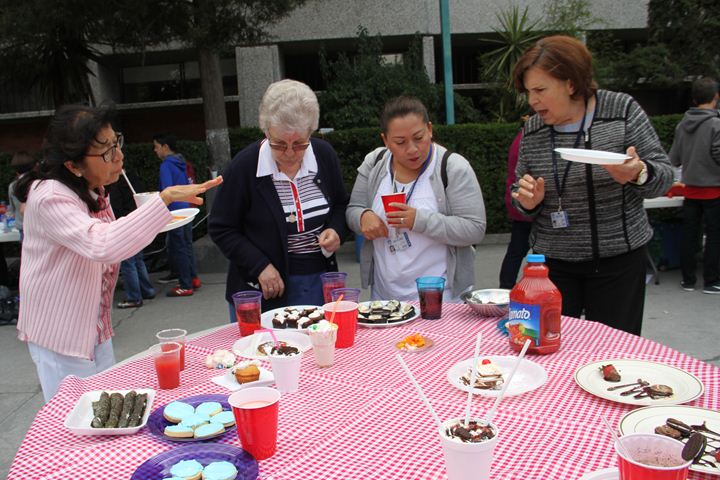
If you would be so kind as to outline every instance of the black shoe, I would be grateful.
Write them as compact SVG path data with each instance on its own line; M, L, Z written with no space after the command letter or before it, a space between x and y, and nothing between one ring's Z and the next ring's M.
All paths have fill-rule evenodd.
M117 308L121 309L134 308L138 308L142 306L143 304L142 300L138 302L125 300L125 301L120 302L117 304Z
M688 291L694 291L695 289L695 285L693 284L688 283L684 282L681 282L681 286L683 290Z
M158 279L158 283L162 284L175 283L179 281L179 280L178 276L172 273L169 273L169 274L165 276Z
M703 293L708 294L720 294L720 283L712 285L703 288Z
M156 294L154 294L150 296L143 296L143 300L151 300L155 298L156 296Z

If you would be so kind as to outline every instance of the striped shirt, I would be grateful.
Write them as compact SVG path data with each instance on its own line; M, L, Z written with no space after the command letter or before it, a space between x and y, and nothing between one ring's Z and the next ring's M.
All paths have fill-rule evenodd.
M33 183L29 191L24 220L25 237L22 247L22 261L20 275L20 307L18 323L18 338L64 355L92 359L94 347L105 338L111 337L110 310L113 290L117 279L117 268L112 265L134 255L151 242L164 225L171 221L172 216L159 195L121 219L115 220L111 208L92 214L85 203L70 189L58 181L46 180Z
M599 90L596 95L597 102L585 144L580 141L580 148L625 153L628 147L635 146L639 158L648 166L649 180L642 186L631 184L622 185L615 181L604 168L598 165L588 165L571 162L561 205L554 179L552 155L553 147L573 147L577 132L555 132L553 145L550 126L544 124L539 115L535 115L526 123L516 173L518 179L527 173L535 178L543 177L545 181L545 197L539 208L532 212L526 212L515 202L520 210L535 217L531 237L531 244L535 252L544 254L550 258L568 261L583 261L616 256L636 249L648 243L654 235L643 206L643 199L661 196L671 187L673 175L668 158L660 143L657 135L645 113L635 100L627 94ZM568 213L569 226L565 228L552 228L551 213L561 209ZM560 184L568 162L557 156L558 177Z
M98 344L103 343L111 338L114 333L112 327L111 314L114 287L117 281L119 268L117 263L103 265L100 311L98 319L97 328ZM104 223L108 223L114 220L114 213L110 207L109 202L109 198L105 196L104 190L99 196L92 192L91 195L98 200L101 210L98 212L90 212L90 216L98 219Z

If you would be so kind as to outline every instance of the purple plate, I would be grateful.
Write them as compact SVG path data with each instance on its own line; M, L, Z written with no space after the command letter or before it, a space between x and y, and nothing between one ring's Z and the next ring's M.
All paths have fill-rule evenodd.
M176 463L185 460L196 460L204 466L216 461L228 461L235 465L238 471L237 480L255 480L258 475L258 468L256 460L248 453L240 448L234 446L222 444L204 444L202 445L190 445L178 447L154 456L141 464L133 474L130 480L158 480L171 477L170 470Z
M147 421L147 426L151 433L162 440L173 442L198 442L220 438L235 430L235 425L225 428L225 432L216 435L200 438L189 437L191 438L169 437L164 434L165 427L176 424L168 421L163 415L165 404L152 412ZM196 407L204 402L216 401L222 405L223 410L231 411L231 407L227 401L228 395L209 394L190 397L176 400L189 404L194 407Z

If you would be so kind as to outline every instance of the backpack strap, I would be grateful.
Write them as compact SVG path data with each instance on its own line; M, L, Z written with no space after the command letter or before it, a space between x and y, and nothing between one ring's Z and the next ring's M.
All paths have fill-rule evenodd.
M374 167L380 161L387 151L389 149L385 148L378 153L374 161Z
M447 163L448 159L453 153L447 149L442 158L441 163L441 178L443 185L444 190L447 190L448 184Z

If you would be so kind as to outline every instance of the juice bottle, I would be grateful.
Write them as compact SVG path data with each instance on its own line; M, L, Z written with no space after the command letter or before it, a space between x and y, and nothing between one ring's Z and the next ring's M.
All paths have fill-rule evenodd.
M531 254L527 256L527 262L522 279L513 288L510 293L509 319L506 325L509 332L510 347L519 352L527 339L532 340L527 353L548 354L559 350L561 338L561 320L562 300L561 293L549 278L549 271L545 263L545 255Z

